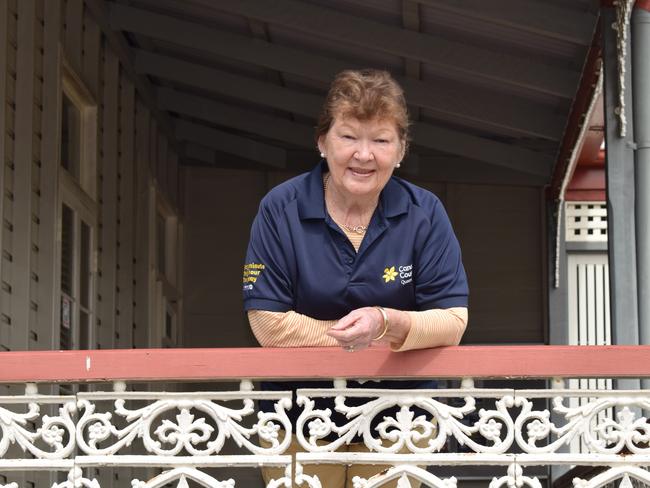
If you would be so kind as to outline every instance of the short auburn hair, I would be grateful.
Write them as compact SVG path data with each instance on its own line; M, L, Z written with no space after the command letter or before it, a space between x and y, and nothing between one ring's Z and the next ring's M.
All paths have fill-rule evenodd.
M336 116L353 117L361 121L366 121L376 119L386 119L394 121L400 139L408 146L409 138L409 118L404 93L401 87L387 71L371 69L346 70L337 74L332 83L322 108L316 127L315 135L317 140L328 132Z

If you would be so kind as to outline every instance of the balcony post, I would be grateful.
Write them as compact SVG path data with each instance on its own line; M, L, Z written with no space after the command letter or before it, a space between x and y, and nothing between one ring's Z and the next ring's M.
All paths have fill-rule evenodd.
M635 154L636 158L636 225L637 277L639 314L639 339L641 344L650 344L650 88L650 2L638 1L633 12L632 23L632 74L634 109L634 132L636 147Z
M636 254L634 205L635 197L634 151L632 137L633 132L630 48L630 36L623 35L629 27L629 17L622 15L629 7L629 2L622 0L614 5L609 1L604 1L601 13L603 42L606 160L606 184L608 223L608 248L609 260L611 321L613 344L637 345L639 340L637 294Z

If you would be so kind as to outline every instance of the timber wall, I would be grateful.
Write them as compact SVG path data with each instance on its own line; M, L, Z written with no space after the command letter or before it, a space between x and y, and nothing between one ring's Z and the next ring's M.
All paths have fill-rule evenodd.
M62 80L61 76L64 59L92 95L97 105L97 226L95 307L96 313L96 348L143 347L149 345L152 250L152 227L148 221L152 203L149 190L156 189L177 209L179 200L179 175L177 154L159 128L158 124L101 27L101 19L81 0L0 0L0 68L0 95L4 100L0 129L0 152L4 157L0 174L1 256L0 269L0 350L33 350L58 348L60 307L57 247L60 243L58 188Z
M63 65L67 65L89 92L96 106L96 165L94 287L93 347L98 349L142 347L159 344L153 296L156 285L154 254L155 228L152 221L158 194L178 215L179 175L177 154L159 128L159 124L122 62L109 31L101 29L109 24L101 16L102 2L77 0L0 0L0 96L4 101L0 118L0 153L3 157L0 173L0 351L59 349L60 343L61 289L60 161L62 89ZM20 479L20 486L52 486L53 481L65 480L65 473L31 472ZM104 470L93 474L101 480L115 480L116 486L124 486L133 474L126 470ZM0 385L0 396L10 387ZM0 486L6 482L0 472Z

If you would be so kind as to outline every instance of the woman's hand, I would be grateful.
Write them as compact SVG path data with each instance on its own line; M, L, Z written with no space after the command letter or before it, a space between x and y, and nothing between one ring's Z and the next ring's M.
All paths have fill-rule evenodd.
M340 346L344 349L351 352L364 349L370 346L374 338L379 336L383 330L384 326L384 321L381 313L376 307L365 307L354 310L342 318L333 326L328 330L327 335L337 340Z

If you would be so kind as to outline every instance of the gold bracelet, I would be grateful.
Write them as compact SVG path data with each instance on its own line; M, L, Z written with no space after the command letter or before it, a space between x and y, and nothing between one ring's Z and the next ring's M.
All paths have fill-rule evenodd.
M377 341L383 338L386 334L388 332L389 326L388 314L384 308L380 306L376 306L373 308L376 308L381 314L383 318L383 322L384 326L383 330L379 336L373 339L373 341Z

